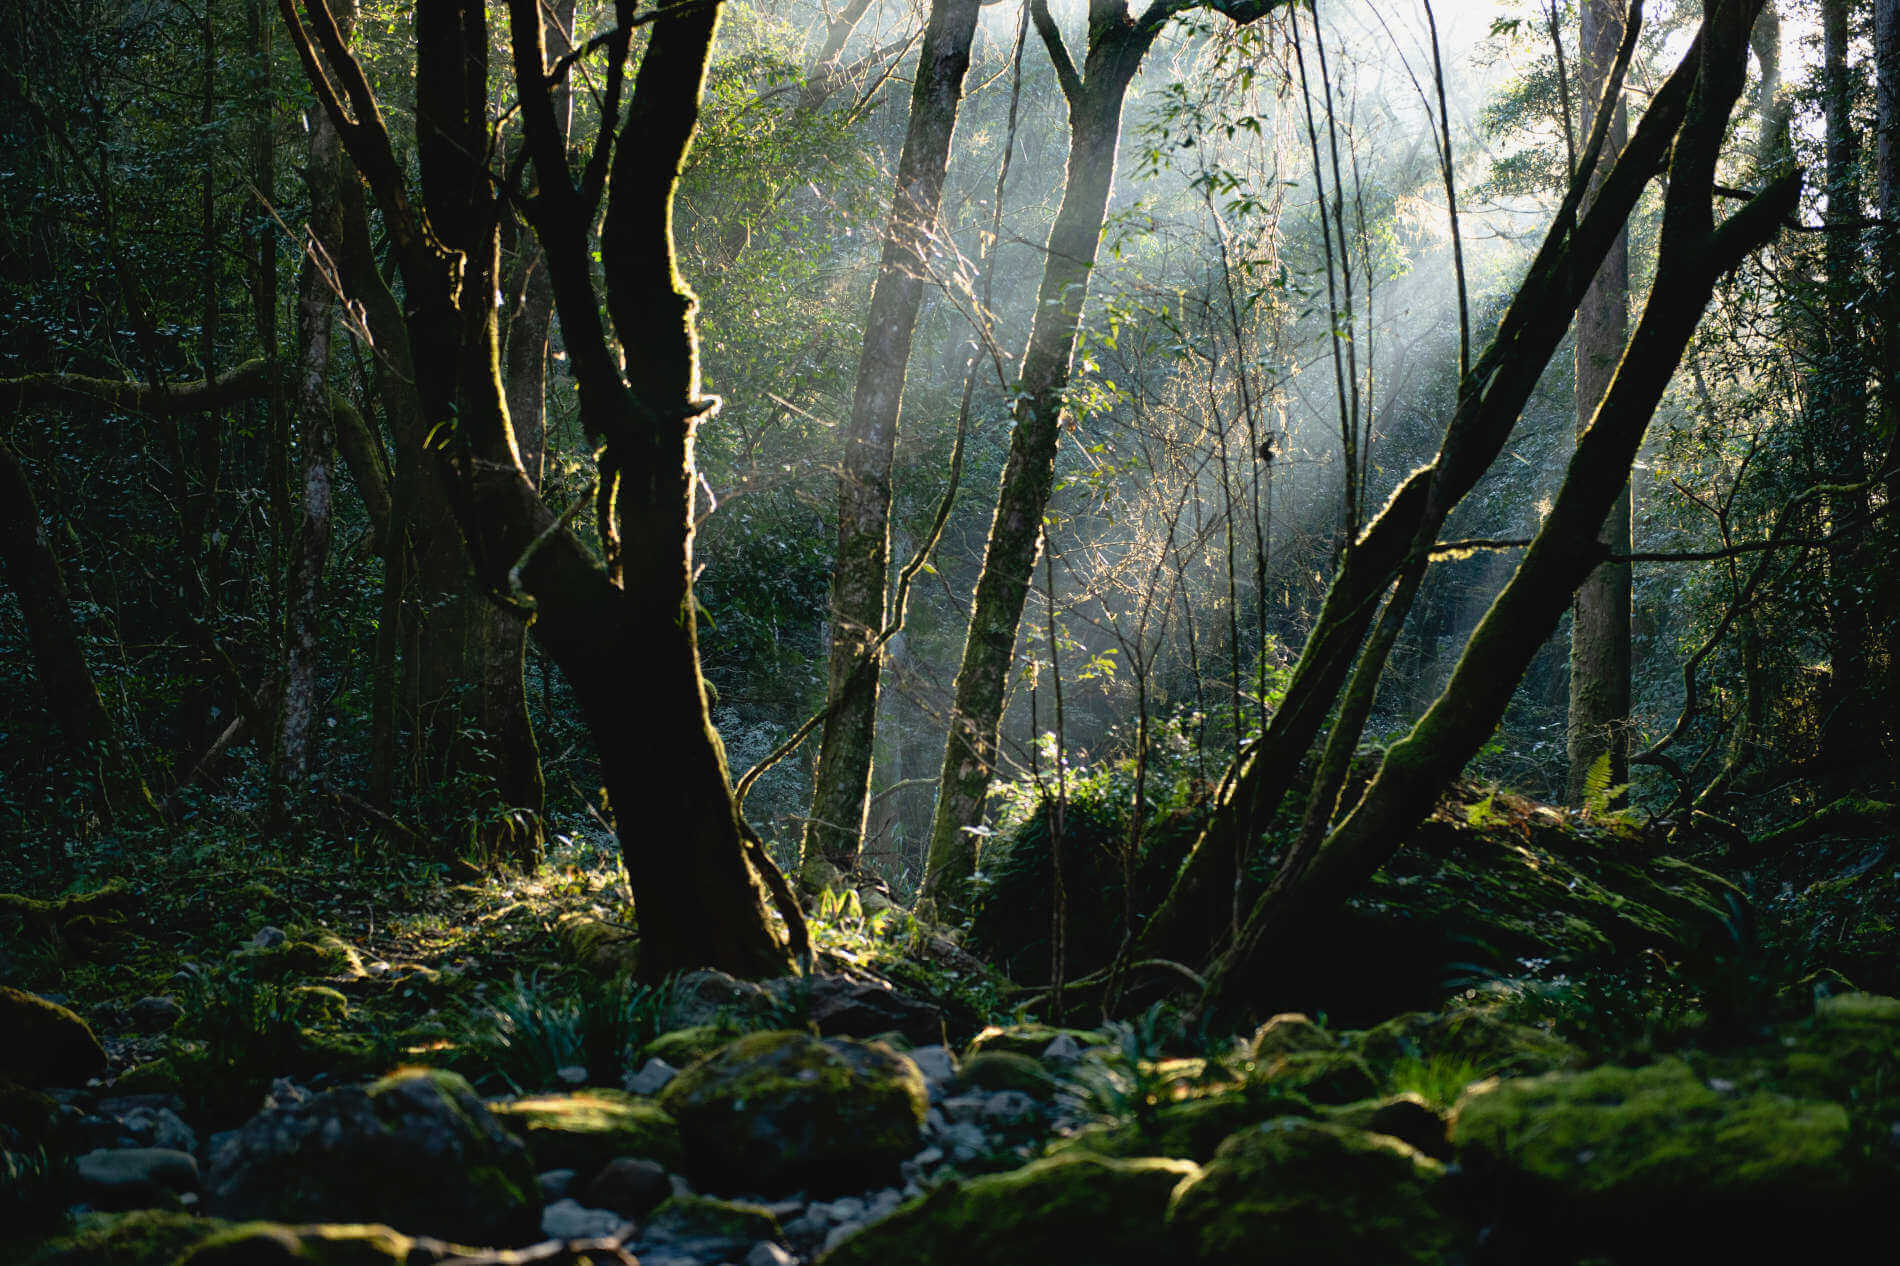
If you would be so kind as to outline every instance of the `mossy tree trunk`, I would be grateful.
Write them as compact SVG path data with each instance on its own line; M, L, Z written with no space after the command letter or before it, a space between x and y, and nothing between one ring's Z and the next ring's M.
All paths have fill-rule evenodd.
M1876 571L1875 608L1885 660L1884 697L1886 702L1883 740L1888 761L1900 763L1900 650L1900 516L1893 508L1900 505L1900 0L1874 0L1874 44L1876 83L1876 162L1879 218L1877 308L1880 330L1877 371L1880 430L1889 438L1880 469L1888 510L1879 533L1881 555Z
M693 297L676 272L670 227L674 190L690 143L718 11L714 5L664 8L645 28L648 42L628 93L623 72L635 32L625 25L609 35L599 155L576 182L549 90L543 25L537 0L509 0L512 82L537 185L526 207L542 245L579 392L582 426L601 453L599 485L593 500L600 562L541 498L523 467L503 389L494 291L499 265L498 200L481 157L489 152L487 8L480 0L420 0L415 27L416 185L411 185L364 71L343 45L324 0L279 0L307 75L383 212L401 272L418 399L436 463L478 577L496 596L533 612L531 632L570 680L598 747L642 934L641 971L650 976L706 965L749 977L788 971L803 926L779 876L739 820L699 672L690 549L694 429L718 402L700 394ZM615 364L591 265L588 228L603 198L604 305L626 366ZM770 889L788 926L776 928L765 907Z
M877 276L873 286L849 424L844 434L838 497L838 537L831 588L827 704L809 815L802 843L803 863L826 862L848 872L855 869L864 829L874 747L882 658L873 648L887 618L892 465L915 323L927 281L941 254L939 213L946 170L980 5L978 0L933 0L921 47L904 143Z
M1078 68L1045 0L1032 0L1032 17L1052 61L1068 107L1070 138L1063 196L1049 237L1033 321L1019 376L1012 432L953 694L953 703L930 835L924 892L944 914L962 910L976 862L974 829L981 823L1006 700L1008 675L1048 507L1071 367L1112 186L1126 92L1149 49L1174 16L1191 8L1208 8L1245 25L1279 8L1283 0L1155 0L1137 18L1126 0L1090 0L1086 56Z

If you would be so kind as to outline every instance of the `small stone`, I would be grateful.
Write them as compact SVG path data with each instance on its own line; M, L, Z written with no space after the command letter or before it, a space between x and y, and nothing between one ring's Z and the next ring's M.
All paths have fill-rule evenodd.
M258 930L251 939L250 947L260 949L274 949L286 943L287 935L283 930L274 926L266 925Z
M657 1095L680 1071L662 1058L649 1058L637 1073L628 1073L622 1084L629 1093L646 1096Z
M988 1102L987 1097L980 1095L962 1095L945 1101L941 1105L944 1115L953 1123L969 1121L983 1115Z
M932 1087L949 1082L956 1077L956 1066L954 1058L947 1047L940 1044L913 1048L908 1054Z
M985 1154L989 1149L989 1138L978 1126L966 1122L954 1125L944 1134L943 1142L948 1147L951 1159L957 1163L968 1163Z
M862 1229L860 1225L847 1223L835 1226L827 1233L822 1248L821 1253L829 1253L839 1245L856 1234Z
M542 1211L541 1232L547 1239L562 1240L597 1239L616 1235L626 1221L611 1210L587 1208L572 1198L566 1198L549 1205Z
M1045 1062L1066 1065L1079 1061L1083 1053L1083 1048L1076 1038L1069 1034L1064 1033L1058 1035L1048 1043L1041 1053L1041 1059Z
M688 1180L681 1175L676 1173L669 1176L669 1183L671 1191L671 1195L677 1197L694 1195L694 1189Z
M154 995L141 998L132 1004L129 1010L129 1016L134 1027L142 1033L149 1034L161 1033L172 1028L183 1015L183 1008L170 996Z
M555 1075L558 1080L570 1086L580 1086L585 1084L588 1078L588 1068L578 1065L569 1065L557 1069Z
M867 1219L874 1220L885 1216L897 1208L905 1200L902 1192L895 1188L887 1188L876 1193L871 1198L867 1212Z
M864 1219L867 1209L865 1201L857 1197L847 1196L832 1202L829 1207L831 1220L838 1223L859 1222Z
M983 1104L981 1114L986 1121L1001 1125L1013 1125L1037 1118L1039 1110L1036 1101L1026 1093L1018 1090L1003 1090L989 1097Z
M576 1181L577 1173L574 1169L554 1169L538 1174L537 1183L544 1203L553 1204L568 1196Z
M585 1188L586 1203L591 1207L610 1210L631 1221L643 1218L674 1192L664 1166L644 1158L620 1157L609 1163Z
M195 1132L170 1108L133 1108L120 1118L122 1126L143 1146L186 1153L195 1153L197 1142Z
M176 1206L180 1194L195 1190L199 1184L198 1162L190 1154L169 1149L137 1148L129 1149L99 1149L78 1157L74 1167L90 1203L99 1208L112 1210Z
M781 1246L769 1241L760 1241L753 1246L744 1259L743 1266L796 1266L798 1259Z

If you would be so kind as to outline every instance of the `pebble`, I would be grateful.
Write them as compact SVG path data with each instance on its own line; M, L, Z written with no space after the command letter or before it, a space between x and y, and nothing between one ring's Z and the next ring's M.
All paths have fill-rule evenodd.
M914 1048L908 1054L923 1075L928 1085L935 1087L953 1080L956 1074L956 1064L953 1056L946 1046L932 1045Z
M250 944L253 948L264 949L272 949L282 945L288 940L287 935L282 929L269 925L260 928L251 939Z
M760 1241L755 1243L744 1259L743 1266L796 1266L798 1259L781 1246L770 1241Z
M1039 1114L1039 1108L1035 1100L1024 1092L1017 1090L1003 1090L992 1095L982 1105L981 1114L984 1120L1000 1125L1017 1125L1036 1118Z
M666 1061L658 1058L650 1058L637 1073L628 1073L623 1082L624 1089L629 1093L646 1096L657 1095L677 1074L679 1070Z
M983 1114L988 1101L984 1095L962 1095L944 1101L941 1106L943 1114L952 1123L971 1121Z
M603 1238L617 1235L626 1224L620 1215L609 1210L590 1209L571 1198L565 1198L547 1206L543 1212L541 1223L542 1234L549 1239L566 1240Z
M568 1196L575 1183L577 1172L572 1169L553 1169L538 1175L537 1182L544 1204L551 1204L559 1201Z
M1044 1048L1040 1058L1047 1063L1072 1064L1080 1060L1083 1054L1082 1044L1072 1035L1064 1033L1057 1036Z
M565 1084L572 1086L580 1086L585 1084L588 1078L588 1070L585 1066L575 1065L568 1065L557 1069L555 1074L556 1078Z

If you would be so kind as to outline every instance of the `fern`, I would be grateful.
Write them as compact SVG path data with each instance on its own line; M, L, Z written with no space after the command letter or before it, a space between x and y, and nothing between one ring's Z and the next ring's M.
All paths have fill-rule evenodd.
M1590 817L1610 816L1612 805L1627 794L1630 784L1626 782L1612 785L1612 759L1610 751L1606 749L1592 762L1585 775L1583 790L1585 814Z

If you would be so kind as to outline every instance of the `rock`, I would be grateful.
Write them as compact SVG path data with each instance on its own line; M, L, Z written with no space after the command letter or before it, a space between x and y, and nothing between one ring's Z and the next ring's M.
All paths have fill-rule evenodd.
M1568 1244L1639 1245L1647 1252L1662 1246L1747 1246L1750 1258L1766 1244L1795 1245L1816 1225L1870 1202L1882 1181L1858 1162L1862 1147L1841 1104L1755 1092L1726 1092L1713 1088L1679 1059L1666 1059L1640 1069L1612 1067L1514 1080L1480 1082L1468 1090L1454 1110L1450 1138L1465 1169L1498 1192L1504 1209L1528 1233Z
M576 1171L572 1169L554 1169L540 1173L537 1177L537 1186L544 1204L550 1204L565 1198L575 1186L577 1179Z
M1175 1192L1166 1217L1184 1255L1204 1266L1360 1266L1364 1264L1438 1266L1465 1236L1445 1212L1441 1192L1444 1167L1400 1141L1336 1125L1283 1117L1242 1131L1224 1142L1209 1165Z
M94 1150L77 1158L74 1168L88 1203L99 1209L180 1208L179 1196L199 1189L200 1177L197 1161L189 1153L157 1148Z
M660 1165L645 1158L623 1157L610 1161L585 1188L585 1201L590 1207L610 1210L629 1220L638 1221L673 1194L667 1171Z
M0 1081L12 1081L31 1088L55 1085L79 1085L107 1068L107 1055L87 1024L69 1008L25 991L0 984L0 1052Z
M649 1058L637 1073L629 1073L623 1081L623 1087L629 1093L648 1097L656 1095L676 1076L679 1070L663 1059Z
M835 1244L820 1260L822 1266L967 1266L1050 1266L1054 1263L1088 1262L1093 1266L1142 1266L1179 1260L1168 1243L1163 1220L1170 1194L1182 1180L1198 1171L1191 1163L1162 1159L1117 1160L1075 1154L1044 1159L1012 1171L944 1186Z
M60 1114L60 1104L48 1095L0 1079L0 1150L25 1152L39 1147L51 1137Z
M820 1039L796 1032L768 1032L742 1038L679 1075L664 1091L660 1101L677 1118L691 1176L702 1185L721 1184L769 1193L805 1186L846 1191L896 1174L899 1163L919 1149L928 1102L924 1081L915 1064L887 1047L840 1038Z
M416 1240L382 1225L314 1225L296 1226L256 1223L233 1228L212 1236L181 1258L176 1266L400 1266L413 1266L453 1259L449 1252L437 1253L429 1242Z
M778 997L758 983L739 980L724 972L702 969L681 974L674 983L659 1023L663 1030L686 1029L720 1024L729 1031L770 1026L784 1005Z
M1811 1019L1783 1030L1776 1085L1792 1093L1856 1104L1864 1111L1880 1103L1900 1116L1900 999L1850 992L1820 1000Z
M1089 1047L1109 1044L1109 1038L1098 1032L1058 1028L1042 1024L1022 1024L1004 1027L990 1026L983 1029L971 1040L965 1052L965 1060L985 1051L1004 1051L1036 1058L1043 1057L1059 1038L1066 1037L1074 1043L1073 1048L1066 1043L1058 1046L1052 1058L1056 1063L1079 1058L1082 1051ZM1072 1049L1075 1055L1063 1054Z
M183 1008L170 996L154 995L140 998L130 1006L128 1014L132 1024L140 1033L157 1034L171 1029L183 1015Z
M617 975L630 975L638 970L640 947L636 932L617 921L602 919L580 911L569 911L561 916L556 927L556 937L572 958L585 970L599 978L611 978Z
M734 1029L721 1025L701 1025L662 1033L644 1048L641 1055L649 1063L655 1060L683 1069L715 1053L740 1036Z
M544 1238L556 1240L599 1239L616 1235L627 1222L617 1213L609 1210L585 1207L572 1198L564 1198L543 1209L540 1226Z
M1043 1062L1061 1067L1073 1064L1080 1060L1084 1052L1083 1044L1074 1036L1068 1033L1059 1033L1041 1051L1040 1058Z
M1060 1145L1061 1149L1125 1158L1160 1155L1204 1163L1211 1160L1224 1140L1243 1129L1284 1116L1311 1118L1315 1111L1303 1098L1278 1094L1257 1085L1238 1091L1161 1105L1148 1119L1126 1122L1118 1126L1093 1126L1080 1131Z
M197 1135L171 1107L146 1104L128 1104L121 1100L106 1100L99 1105L99 1113L117 1118L120 1128L142 1147L167 1149L189 1153L197 1151Z
M267 1110L213 1144L206 1205L216 1215L289 1221L371 1222L464 1243L518 1243L539 1231L540 1197L526 1147L493 1117L461 1077L433 1070L406 1068L366 1088L346 1087L315 1096L303 1103Z
M1046 1100L1053 1098L1060 1089L1060 1083L1043 1063L1032 1057L1001 1050L985 1050L969 1058L960 1069L957 1080L960 1087L985 1091L1018 1091Z
M670 1169L682 1163L680 1132L672 1116L655 1102L612 1090L594 1089L567 1095L538 1096L496 1105L492 1110L501 1123L523 1138L537 1168L573 1168L584 1182L589 1180L611 1161L620 1157L644 1157Z
M278 927L267 925L258 930L251 939L249 943L252 948L270 950L284 945L288 939L287 934Z
M993 1128L1003 1128L1012 1127L1039 1120L1042 1115L1042 1108L1036 1099L1019 1090L1002 1090L984 1100L981 1112L982 1120Z
M1265 1065L1258 1073L1259 1080L1278 1094L1296 1094L1312 1103L1338 1105L1376 1096L1382 1087L1364 1060L1357 1055L1342 1051L1303 1051L1277 1057Z
M1323 1114L1326 1120L1370 1133L1386 1135L1406 1143L1422 1153L1439 1161L1449 1161L1452 1157L1445 1118L1416 1093L1409 1092L1380 1099L1363 1101L1326 1110Z
M40 1246L27 1260L34 1266L170 1266L205 1239L227 1232L230 1224L175 1211L142 1210L119 1216L99 1216L86 1219L80 1229Z
M957 1065L954 1056L947 1047L939 1044L930 1044L912 1048L908 1054L934 1092L936 1088L952 1081L957 1075Z
M939 1143L948 1153L953 1162L960 1165L967 1165L984 1157L992 1150L989 1137L979 1125L968 1122L961 1122L944 1129L938 1136Z
M1373 1069L1388 1074L1403 1061L1450 1061L1468 1066L1471 1081L1494 1075L1513 1076L1535 1075L1580 1065L1583 1058L1581 1051L1544 1030L1503 1020L1490 1011L1478 1008L1456 1008L1440 1013L1414 1012L1400 1015L1354 1037L1354 1046Z
M1250 1044L1253 1057L1258 1062L1266 1063L1283 1056L1299 1053L1336 1050L1340 1043L1303 1013L1284 1013L1272 1017L1255 1032Z
M658 1207L640 1231L641 1259L647 1259L646 1249L658 1247L668 1255L716 1262L741 1256L759 1241L779 1241L782 1237L780 1227L770 1213L760 1206L699 1196L675 1196Z
M780 1245L767 1241L761 1241L753 1246L743 1260L743 1266L797 1266L798 1259Z
M887 985L832 974L774 980L768 987L784 1005L808 1017L821 1035L872 1038L895 1032L914 1044L941 1042L943 1034L943 1015L935 1006L899 995Z

